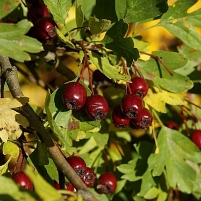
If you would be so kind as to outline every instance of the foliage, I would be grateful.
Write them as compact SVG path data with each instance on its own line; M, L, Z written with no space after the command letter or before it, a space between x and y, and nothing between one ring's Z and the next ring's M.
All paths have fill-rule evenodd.
M201 38L198 30L201 26L200 16L201 8L189 13L189 9L196 4L198 0L178 0L171 5L165 0L150 0L148 4L146 0L59 0L43 0L57 24L57 37L47 42L39 41L28 34L33 24L27 20L27 6L30 1L2 0L0 4L1 11L0 16L0 55L9 57L11 61L25 77L41 86L45 89L46 96L43 109L33 105L31 106L41 119L47 131L65 157L72 154L76 154L82 157L88 166L93 168L97 176L107 170L114 172L118 180L118 186L114 194L110 195L99 194L95 185L91 190L98 200L106 201L111 200L128 200L143 201L153 199L160 201L172 200L169 194L173 194L174 199L180 199L180 194L187 199L201 199L201 181L200 174L201 152L190 139L190 132L195 129L201 129L200 119L201 113L199 105L200 101L200 92L199 87L201 82L199 69L201 48ZM57 168L37 134L20 111L20 107L28 103L28 97L19 97L18 99L0 98L0 143L3 157L7 158L0 167L0 200L64 200L63 194L71 195L68 200L82 200L81 196L74 193L53 188L54 182L59 180ZM84 109L76 111L66 109L62 99L62 92L64 87L68 82L77 81L83 76L82 68L87 56L88 68L92 73L97 69L105 75L105 80L93 83L95 92L105 96L110 106L109 113L105 120L93 120L88 117ZM129 127L121 129L114 127L110 117L113 107L121 103L121 99L125 95L126 85L134 75L144 77L149 85L148 93L142 102L152 112L154 120L151 127L145 130L137 130ZM22 147L20 143L25 139L26 141L33 140L30 147L25 170L30 177L34 184L34 193L19 188L9 177L13 169L8 167L12 160L16 161ZM157 27L162 27L168 31L179 41L173 48L164 49L148 52L149 43L142 38L145 31ZM56 83L42 81L39 77L45 73L47 77L52 73L62 75L60 82ZM84 76L83 83L89 96L94 93L90 86L90 76ZM180 126L180 130L174 130L165 126L167 120L176 121ZM144 28L145 23L156 22L153 26ZM192 93L197 93L194 104L191 98ZM47 56L50 51L55 57L49 60ZM19 22L9 23L10 18ZM34 172L30 167L34 167ZM143 136L139 137L140 132Z

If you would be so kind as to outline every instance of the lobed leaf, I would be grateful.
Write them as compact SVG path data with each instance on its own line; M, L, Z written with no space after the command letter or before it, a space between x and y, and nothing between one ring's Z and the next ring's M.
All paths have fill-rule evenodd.
M150 0L148 4L146 0L123 0L125 1L119 0L115 0L115 9L117 14L118 20L123 19L124 19L124 21L128 23L133 22L139 22L148 19L158 17L166 11L168 7L167 5L167 1L163 0Z
M201 39L198 33L195 29L195 25L197 27L201 27L200 19L201 9L198 10L191 13L188 13L188 9L192 6L197 2L197 0L187 1L177 0L161 18L160 22L157 25L162 26L172 33L174 35L179 38L186 44L196 50L201 50Z
M22 62L26 60L30 60L31 58L29 54L27 53L37 53L43 50L41 43L37 40L33 38L24 35L28 32L32 25L32 23L27 20L22 20L16 24L12 24L0 23L0 55L3 55L18 61Z
M114 51L114 52L118 57L122 57L126 59L127 62L127 66L131 66L131 63L134 61L132 60L137 60L139 57L139 53L138 51L134 46L133 40L129 37L130 38L124 38L126 33L128 29L128 24L123 22L123 20L119 20L121 21L116 22L106 33L105 37L103 38L102 43L105 43L105 47Z
M64 24L68 14L68 12L70 9L72 5L72 0L44 0L44 2L47 6L47 7L53 16L54 19L57 23Z
M157 52L153 52L153 55L155 55L159 57L164 63L172 73L174 75L170 75L169 73L164 67L157 59L151 58L150 59L146 61L142 61L138 60L136 63L137 65L140 69L145 78L151 81L157 86L159 86L168 91L176 93L182 93L187 91L193 87L193 83L189 78L185 76L175 72L176 69L180 68L186 64L187 63L187 59L179 53L173 52L155 51Z
M170 129L166 127L162 127L158 136L157 142L158 142L158 152L151 155L148 160L149 170L152 170L152 174L154 177L159 176L163 173L164 169L166 169L167 175L167 180L170 186L174 188L178 187L182 192L191 193L193 190L193 186L196 179L196 173L194 169L184 161L189 160L195 163L200 163L201 159L201 155L200 151L192 141L178 131Z

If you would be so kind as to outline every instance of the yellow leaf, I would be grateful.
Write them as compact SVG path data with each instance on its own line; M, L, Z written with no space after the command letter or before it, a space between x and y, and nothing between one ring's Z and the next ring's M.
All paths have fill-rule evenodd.
M24 103L28 100L27 99L21 103L17 100L13 100L9 98L1 98L0 101L0 137L4 143L5 142L9 139L7 138L15 140L19 138L22 132L19 126L20 125L26 127L30 124L29 123L26 118L17 112L11 109L13 107L17 107L22 106L22 103ZM20 99L22 100L23 99L19 98Z
M3 154L5 155L9 154L11 157L16 158L19 154L19 147L14 143L9 141L3 144Z
M157 93L153 92L150 88L148 92L148 93L145 97L144 99L145 103L152 107L154 109L159 112L166 113L166 105L164 101L163 100L163 99L159 93Z
M160 94L162 100L166 103L172 105L183 105L184 103L183 96L181 94L169 92L167 91L157 89L159 88L154 87L154 89L156 92Z
M159 112L166 113L166 104L173 105L182 105L184 104L184 100L182 95L180 94L170 92L160 89L160 91L157 87L153 87L154 91L151 90L153 89L149 89L147 96L144 99L145 103L155 109L155 110Z

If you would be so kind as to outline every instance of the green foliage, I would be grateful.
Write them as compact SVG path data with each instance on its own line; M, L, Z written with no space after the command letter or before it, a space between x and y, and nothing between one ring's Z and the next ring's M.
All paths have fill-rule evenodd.
M33 38L24 35L28 32L32 25L30 21L24 20L23 20L15 24L0 23L0 55L7 56L18 61L30 60L31 58L29 54L27 53L36 53L42 51L43 49L40 42Z
M142 201L153 199L160 201L166 201L171 191L177 190L181 193L192 195L197 199L201 200L201 192L200 188L201 180L200 172L201 152L192 142L187 134L192 130L200 127L200 107L197 115L195 108L186 101L183 94L195 89L196 83L198 87L196 93L200 94L200 70L195 68L201 64L201 38L196 29L201 27L201 9L192 12L188 11L198 0L178 0L170 7L167 0L112 0L43 0L58 26L56 27L57 37L53 40L43 44L34 38L26 36L33 24L26 19L27 8L23 8L25 17L15 24L10 24L6 21L18 6L22 6L19 1L1 0L0 5L1 10L0 15L0 55L9 57L13 60L21 63L33 59L44 59L43 56L36 54L45 50L56 53L56 63L53 69L63 75L67 81L51 88L56 90L47 92L44 109L41 116L45 127L51 137L58 145L65 156L76 154L82 156L88 167L92 167L98 177L101 173L107 170L114 172L119 183L114 194L110 195L99 194L95 185L91 190L98 200L105 201L113 200ZM47 148L37 137L27 161L34 168L34 172L29 166L25 171L34 183L34 192L28 192L19 188L8 176L8 165L11 160L17 158L19 151L17 144L9 139L6 143L1 142L2 154L8 156L8 160L0 166L0 200L38 200L51 201L64 200L62 193L68 194L70 192L58 191L53 188L53 180L58 181L58 170L48 153ZM68 82L77 81L82 74L82 64L87 61L92 71L98 68L109 80L98 83L82 82L89 97L93 92L90 87L94 84L94 92L104 95L110 106L108 117L102 121L89 119L84 108L77 111L67 110L63 102L62 97L63 89ZM147 80L149 87L148 95L143 99L143 104L153 112L153 124L148 130L136 130L130 127L121 129L114 127L111 118L112 108L121 103L122 98L125 94L126 84L130 82L132 76L137 75L143 77ZM143 37L143 32L156 26L165 28L181 41L182 45L171 50L160 50L148 53L147 48L149 44ZM181 128L177 131L163 126L163 115L171 119L177 113L181 118ZM72 57L76 63L74 78L72 81L72 74L63 72L71 72L70 62L65 66L63 61ZM140 28L146 22L150 22L155 19L159 19L152 27ZM73 193L71 200L83 200ZM34 73L36 69L41 74L40 66L30 72L37 78ZM4 115L0 108L0 118ZM0 132L4 129L0 124ZM144 137L138 137L142 132ZM178 112L173 111L172 107Z

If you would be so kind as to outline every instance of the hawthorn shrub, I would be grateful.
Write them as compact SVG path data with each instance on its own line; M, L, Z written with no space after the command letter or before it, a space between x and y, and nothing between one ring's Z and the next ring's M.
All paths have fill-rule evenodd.
M0 155L0 200L12 201L16 200L35 200L52 201L73 200L106 201L111 200L138 201L155 200L159 201L188 200L201 200L201 171L200 167L201 159L200 145L201 141L201 117L200 94L201 72L200 74L201 54L200 20L201 10L197 0L178 0L174 1L160 0L85 0L20 0L0 0L0 71L1 75L0 80ZM28 82L43 89L46 97L41 106L32 103L29 96L23 95L23 88ZM172 40L163 48L152 50L150 46L158 41L160 27L172 34ZM156 38L148 42L146 37L150 30ZM36 104L41 98L41 90L34 97ZM39 88L31 87L31 91Z

